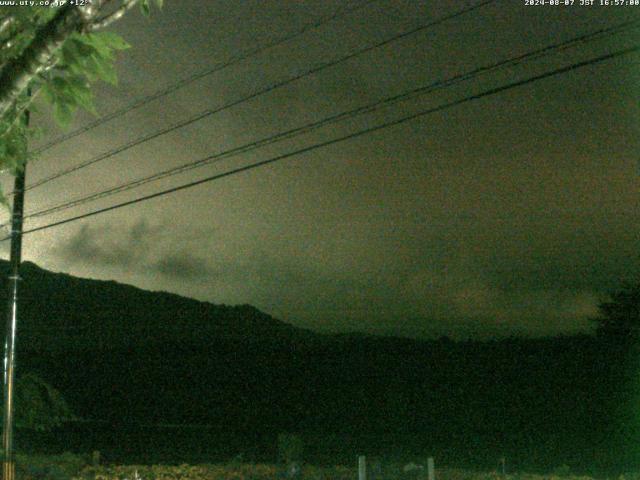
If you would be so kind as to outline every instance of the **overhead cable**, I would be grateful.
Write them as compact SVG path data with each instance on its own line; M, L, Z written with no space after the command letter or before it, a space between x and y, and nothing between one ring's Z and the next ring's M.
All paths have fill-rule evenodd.
M290 41L303 35L310 30L316 29L341 17L345 16L379 0L366 0L354 6L338 9L335 13L303 26L299 29L267 43L248 50L204 70L185 77L149 95L135 100L124 107L101 117L79 128L57 138L34 150L33 154L38 155L59 144L93 129L107 122L124 115L153 101L171 94L196 81L230 67Z
M119 203L44 225L25 230L23 234L29 234L59 226L139 203L224 178L283 160L304 154L315 150L369 134L394 126L400 125L410 121L466 103L490 96L547 78L564 74L574 70L640 51L640 46L633 46L604 55L579 62L530 77L486 90L482 92L449 102L362 130L309 146L264 160L230 170L131 200ZM0 241L8 240L10 236L0 239Z
M392 43L408 36L453 19L496 1L497 0L484 0L478 3L432 21L372 45L360 49L331 61L327 62L281 81L269 85L224 105L205 110L187 119L155 132L145 135L116 148L75 165L57 172L27 186L26 190L30 190L109 158L129 149L189 125L218 113L246 102L253 99L329 68L345 62L362 54Z
M640 19L637 19L577 36L563 42L550 45L488 65L476 68L468 72L434 82L396 95L390 96L369 104L337 114L273 135L268 136L212 155L205 158L190 162L128 182L123 183L112 188L71 200L27 214L25 218L41 217L81 205L139 187L145 184L208 165L218 161L278 142L293 138L334 123L369 113L384 107L422 95L428 94L503 68L515 66L527 61L544 57L575 46L579 44L609 36L639 25Z

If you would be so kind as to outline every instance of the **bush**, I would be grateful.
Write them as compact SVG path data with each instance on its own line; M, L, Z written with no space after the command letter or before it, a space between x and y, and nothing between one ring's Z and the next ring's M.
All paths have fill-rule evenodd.
M16 378L15 399L15 423L16 427L42 431L49 430L59 426L65 421L75 418L66 402L59 391L35 374L27 373Z
M87 465L86 458L66 452L60 455L49 456L41 455L24 455L20 454L16 455L16 476L18 480L67 480L77 475Z
M552 475L562 477L567 477L571 475L571 470L569 466L565 464L561 465L553 470Z
M278 461L286 465L290 464L294 462L301 463L303 456L303 442L299 435L292 434L278 434Z

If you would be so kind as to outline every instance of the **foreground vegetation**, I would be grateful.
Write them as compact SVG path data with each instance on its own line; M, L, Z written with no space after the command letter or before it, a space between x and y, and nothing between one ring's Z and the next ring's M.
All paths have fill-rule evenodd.
M178 465L91 465L88 457L66 453L61 455L49 456L17 455L17 480L191 480L264 480L294 478L302 480L354 480L358 478L357 466L339 466L323 467L303 464L298 476L292 476L284 466L275 464L261 464L233 462L222 464ZM503 474L496 472L476 472L468 470L445 468L436 468L435 476L437 480L590 480L590 477L572 475L567 466L561 466L549 474L541 475L521 473L513 474ZM426 480L426 472L406 465L374 461L368 467L368 480ZM638 480L638 475L619 476L618 480Z
M263 464L250 464L231 465L163 466L130 466L90 467L83 470L76 480L175 480L179 479L190 480L266 480L284 478L290 478L282 467ZM503 475L496 472L481 473L454 469L436 469L436 480L587 480L591 477L581 477L562 474L537 475L529 474ZM302 467L301 476L292 478L304 480L354 480L358 478L357 467L336 466L332 467L320 467L308 465ZM369 479L383 480L426 479L426 472L409 471L405 473L401 465L387 465L376 475L367 475Z

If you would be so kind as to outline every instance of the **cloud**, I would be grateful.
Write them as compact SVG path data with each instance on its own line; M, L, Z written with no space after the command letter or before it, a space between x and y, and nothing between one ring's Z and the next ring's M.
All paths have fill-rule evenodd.
M218 303L234 304L249 303L283 320L307 327L334 330L359 330L379 333L429 337L444 335L458 338L521 335L548 335L590 330L592 326L587 319L595 313L605 286L615 286L616 282L638 270L637 262L629 261L622 246L628 239L608 231L609 244L594 240L604 237L599 231L568 237L552 232L528 239L528 250L523 248L520 237L500 228L478 235L457 236L451 231L428 232L398 249L394 235L381 236L377 242L364 243L359 236L334 238L295 236L269 238L256 235L230 239L226 230L200 232L187 228L178 237L163 227L141 220L127 226L83 226L58 251L70 265L103 266L103 274L150 289L161 289ZM606 250L613 242L618 242L613 255ZM395 249L395 256L384 255L386 249ZM406 232L396 232L404 238Z
M213 273L206 260L194 254L183 251L175 252L171 244L165 241L162 234L164 230L162 225L151 226L146 220L142 219L131 225L116 227L112 225L92 226L84 225L67 241L58 245L53 251L69 266L74 266L87 264L96 265L130 273L159 275L170 281L204 281Z
M158 231L158 227L150 227L145 220L141 220L130 227L116 228L111 225L95 226L83 225L69 240L59 244L55 249L55 253L62 257L69 265L88 262L110 267L129 268L142 264L150 253L154 234Z
M149 265L149 269L152 271L173 279L193 281L202 281L210 278L213 274L212 269L207 265L207 261L192 254L184 252L180 253L171 253L164 256L155 262Z

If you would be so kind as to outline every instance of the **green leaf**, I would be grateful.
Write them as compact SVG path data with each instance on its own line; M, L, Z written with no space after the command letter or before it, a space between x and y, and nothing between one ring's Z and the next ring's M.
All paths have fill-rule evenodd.
M97 51L96 47L92 41L92 37L88 35L84 35L74 34L76 35L68 40L65 44L69 43L71 48L75 49L78 58L86 57L93 54Z
M14 171L27 161L27 142L26 138L27 128L22 122L8 122L4 121L2 124L2 129L4 132L0 137L0 170L8 169Z
M94 34L92 35L98 38L102 43L102 44L111 49L116 50L125 50L131 48L131 45L124 40L121 36L114 33L105 31Z
M73 112L67 103L59 102L54 105L54 118L58 124L64 128L68 127L72 119Z
M73 38L66 41L63 45L61 49L59 54L62 64L70 67L74 66L80 63L82 59L83 54L82 49L89 47L85 46L76 39Z
M140 8L142 13L145 17L149 17L150 15L150 8L148 0L142 0L140 3Z
M96 111L93 102L93 97L88 80L82 75L69 75L65 76L58 76L52 79L43 88L44 99L54 106L55 119L65 126L68 122L67 118L79 107L81 107L90 112L96 115Z
M106 72L111 65L111 63L107 58L105 63L105 58L98 55L91 55L84 60L83 67L83 71L86 76L89 80L94 81L100 79L104 79L109 76Z
M41 90L45 100L50 104L53 104L55 101L55 95L54 91L53 91L50 83L45 83L47 84L44 84Z
M88 50L81 56L86 57L93 55L98 55L102 57L108 58L112 58L113 54L112 50L102 39L98 34L86 34L78 36L78 43Z
M0 206L3 207L5 208L3 209L9 209L10 207L9 201L7 197L4 193L3 189L0 186Z
M97 70L98 74L98 78L104 81L113 85L117 85L117 74L113 62L109 59L97 56L93 57L96 61Z
M82 77L78 76L72 76L66 79L69 86L69 90L74 101L77 105L94 114L97 115L93 101L93 96L88 81Z

